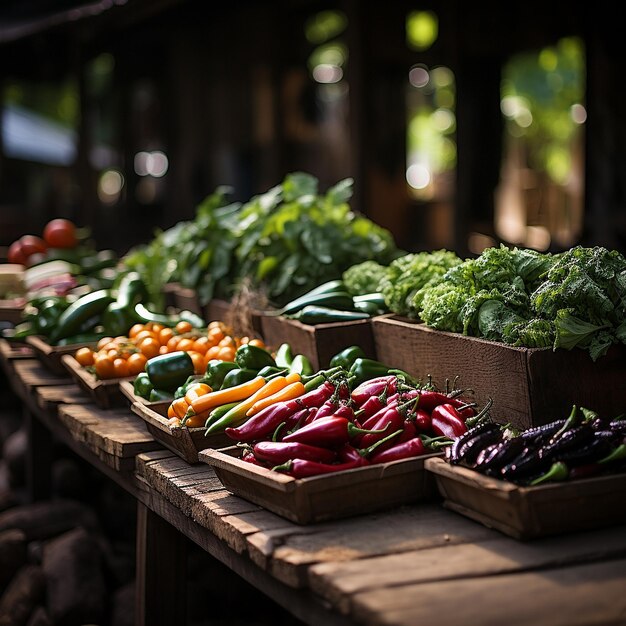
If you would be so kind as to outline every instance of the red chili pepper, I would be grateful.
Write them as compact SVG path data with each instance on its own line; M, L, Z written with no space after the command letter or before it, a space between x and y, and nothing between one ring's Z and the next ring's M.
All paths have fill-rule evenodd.
M364 381L351 392L351 398L355 405L360 408L363 403L372 396L377 396L387 389L387 393L395 393L397 386L397 378L393 375L388 375Z
M262 464L249 449L242 454L241 460L242 460L249 463L260 466L263 466L263 462Z
M324 417L328 416L333 415L339 406L339 400L333 396L327 400L318 408L317 413L317 417Z
M317 446L338 447L346 443L357 434L362 433L368 433L372 431L359 428L347 419L343 417L328 416L318 419L289 434L283 438L283 441L298 442Z
M430 452L419 437L414 438L395 445L389 448L375 453L371 458L371 463L381 463L420 456Z
M369 464L368 460L360 456L358 460L354 460L338 464L328 464L302 459L294 459L273 468L274 470L286 473L295 478L304 478L324 474L332 473L364 466Z
M297 402L300 408L308 407L309 408L316 407L318 408L335 393L336 389L335 385L331 381L326 381L318 387L293 400L293 402Z
M308 410L308 414L305 418L302 423L298 428L299 428L310 423L316 419L319 411L320 410L314 407L309 409ZM289 430L295 430L297 429L293 428Z
M376 452L389 444L393 445L392 440L403 434L401 430L397 430L366 448L359 449L349 443L344 444L337 452L339 461L344 462L355 460L359 456L367 458L376 451Z
M365 420L373 415L381 409L399 398L399 394L397 392L393 394L388 395L384 392L378 395L373 395L364 402L355 414L360 420Z
M413 420L414 424L417 431L423 433L430 432L432 419L430 413L422 409L418 408L413 412L412 422Z
M385 435L395 431L403 431L403 426L404 418L398 405L387 409L379 418L376 423L368 427L372 432L363 434L363 436L357 439L359 447L367 448L383 438Z
M285 422L295 413L300 410L299 405L295 403L295 400L290 400L271 405L263 409L251 417L239 427L229 427L224 430L225 434L235 441L248 442L260 440L272 434L281 423Z
M296 458L326 463L331 463L337 459L337 453L327 448L323 448L300 443L286 442L282 441L278 442L263 441L254 444L253 449L254 456L258 459L273 465L281 464Z
M346 404L341 404L334 413L334 416L344 417L352 422L355 420L355 415L354 411L350 405Z
M445 436L454 439L465 433L468 429L463 418L458 413L455 407L452 404L446 403L436 406L431 413L431 426L432 430L435 434Z

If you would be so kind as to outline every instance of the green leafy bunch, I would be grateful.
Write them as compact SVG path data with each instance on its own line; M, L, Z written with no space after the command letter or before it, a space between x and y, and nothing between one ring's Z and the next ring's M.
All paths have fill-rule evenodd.
M379 292L382 279L386 278L387 267L373 260L367 260L349 267L342 275L342 280L347 291L353 296Z
M453 252L444 249L431 252L410 253L399 257L391 262L384 277L379 286L382 292L389 310L399 315L414 318L418 317L422 302L424 289L438 284L446 272L463 261Z
M297 172L286 176L283 182L265 193L254 197L242 207L235 233L238 243L235 251L237 276L240 280L247 276L254 288L265 293L270 302L279 306L329 280L341 278L343 272L353 265L370 259L386 265L399 253L390 232L351 210L348 201L352 194L352 179L344 179L323 194L318 193L318 180L309 174Z
M227 187L220 187L197 207L195 220L179 222L169 229L157 232L150 243L135 248L125 255L123 262L126 267L138 271L149 288L151 301L162 304L163 285L175 282L196 289L201 303L205 304L215 295L225 295L227 285L232 282L232 252L236 245L233 233L240 207L238 203L228 203L228 197L231 190Z

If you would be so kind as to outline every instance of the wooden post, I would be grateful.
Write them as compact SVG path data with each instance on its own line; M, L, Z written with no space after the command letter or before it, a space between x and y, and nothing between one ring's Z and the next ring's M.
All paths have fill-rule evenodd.
M28 445L26 459L26 481L29 500L33 502L49 498L51 491L52 437L48 429L24 406L23 415L28 437Z
M143 504L138 501L137 520L136 575L136 606L135 625L140 626L168 626L172 624L183 626L186 622L186 605L187 540L183 534Z

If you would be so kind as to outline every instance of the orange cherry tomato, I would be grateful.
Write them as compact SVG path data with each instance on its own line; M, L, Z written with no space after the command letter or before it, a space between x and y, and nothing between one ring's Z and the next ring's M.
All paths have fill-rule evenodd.
M154 357L160 354L160 344L155 337L146 337L137 345L142 354L149 359Z
M113 341L113 337L102 337L98 342L96 348L99 352L104 346Z
M114 369L115 373L115 377L125 377L129 376L129 369L128 364L126 359L120 358L116 358L113 362Z
M221 348L217 345L210 348L209 348L205 356L205 360L207 361L213 359L218 358L217 356Z
M173 335L169 340L166 345L167 345L168 352L172 352L177 350L178 343L181 341L182 337L181 337L177 335Z
M193 347L193 351L198 352L204 355L210 347L210 343L208 337L202 336L195 340Z
M266 346L263 340L257 338L249 340L249 345L256 346L256 347L265 348Z
M210 328L207 332L207 336L215 342L217 343L222 340L226 336L222 328L217 326Z
M184 337L179 341L177 346L177 350L184 351L189 351L193 349L194 344L194 340L190 338Z
M236 351L234 347L230 346L224 346L219 349L218 355L217 353L217 358L226 361L234 361Z
M228 335L223 338L223 339L219 341L218 345L222 347L236 347L236 342L235 340L232 336Z
M140 332L144 330L145 330L145 325L140 323L137 323L132 326L128 332L128 337L130 338L134 338Z
M113 378L115 375L115 371L114 362L112 358L108 356L101 356L96 359L94 363L96 375L100 378L103 379Z
M153 323L151 330L157 336L159 335L160 331L164 329L165 328L163 324L155 323Z
M192 324L190 322L181 320L181 321L176 324L174 328L175 331L179 334L190 332L193 328Z
M188 353L192 360L194 368L194 374L200 375L205 373L206 368L204 355L198 352L193 351L189 351Z
M127 362L129 373L129 375L136 375L144 371L147 360L146 356L140 352L129 355Z
M172 328L164 327L159 331L158 336L159 342L163 345L167 345L168 341L174 336L174 332Z
M89 366L94 364L94 352L90 348L86 347L82 347L77 350L75 354L75 358L81 366Z
M155 333L150 330L145 330L140 331L134 338L135 343L138 344L143 340L147 338L156 338L156 337Z

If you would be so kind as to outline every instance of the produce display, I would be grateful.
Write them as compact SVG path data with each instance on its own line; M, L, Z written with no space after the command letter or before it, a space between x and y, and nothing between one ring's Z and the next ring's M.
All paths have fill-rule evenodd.
M225 433L244 448L243 460L298 478L326 474L373 464L411 458L436 452L464 434L472 424L488 413L488 407L477 413L475 404L462 398L463 390L444 393L407 379L404 375L387 371L386 375L369 378L357 384L350 372L340 367L335 371L321 373L310 381L300 396L274 402L257 412L247 410L248 419L237 426L226 427Z
M550 482L570 480L626 470L626 414L613 418L598 415L592 411L574 406L568 419L558 419L547 424L519 432L487 419L474 426L456 439L451 447L447 449L445 458L452 464L468 467L484 474L519 484L532 486Z
M140 273L151 290L151 297L156 303L166 282L176 282L196 290L202 305L214 297L230 299L244 284L275 306L279 307L327 281L340 278L343 272L358 261L373 260L386 264L399 254L391 234L365 217L351 210L348 203L352 193L352 179L342 180L323 194L318 193L318 179L308 174L299 172L288 175L282 183L244 203L229 203L226 188L220 188L198 207L195 220L179 223L169 230L160 233L147 245L137 247L124 257L125 266Z

